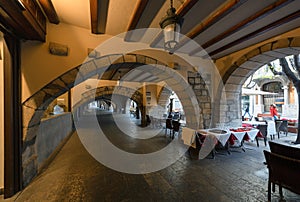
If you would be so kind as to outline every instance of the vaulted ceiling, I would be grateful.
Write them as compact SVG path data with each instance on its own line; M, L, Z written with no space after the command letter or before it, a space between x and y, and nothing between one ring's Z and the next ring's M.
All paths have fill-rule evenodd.
M204 52L214 59L217 59L244 48L270 38L294 29L300 27L300 0L294 0L203 0L174 0L174 6L177 10L177 14L184 17L184 21L181 33L197 42L202 48L186 49L186 40L182 39L177 51L181 51L186 52L191 55L204 56L202 49L203 47L206 51ZM170 0L51 0L37 0L38 3L50 22L57 23L61 22L88 29L94 34L104 34L115 35L135 29L142 28L159 28L159 22L170 6ZM162 33L149 41L150 47L160 47L163 38ZM1 14L0 18L1 23L8 13L5 7L8 3L4 0L0 0ZM125 40L134 41L141 40L127 35ZM28 3L31 0L19 0L24 3ZM21 18L20 14L10 17Z

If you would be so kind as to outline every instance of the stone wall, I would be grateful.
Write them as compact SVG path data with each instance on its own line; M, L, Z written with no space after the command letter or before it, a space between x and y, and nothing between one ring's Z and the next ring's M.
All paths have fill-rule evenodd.
M73 129L72 113L64 113L62 114L54 115L54 116L50 118L42 119L39 129L36 141L38 170L39 169L43 166L45 162L51 155L60 144L68 135L72 133Z
M200 110L199 123L199 128L208 128L212 126L212 103L211 98L209 94L209 90L205 80L207 81L207 79L204 80L200 74L196 72L188 72L188 79L187 77L188 82L191 86L196 96L199 106Z
M30 146L27 146L22 155L23 172L23 176L26 176L26 178L23 178L23 184L26 185L31 181L31 179L37 175L39 169L45 164L47 160L64 139L73 131L73 127L72 114L70 113L63 113L65 114L56 115L50 118L44 119L41 122L37 134L36 138L35 143Z

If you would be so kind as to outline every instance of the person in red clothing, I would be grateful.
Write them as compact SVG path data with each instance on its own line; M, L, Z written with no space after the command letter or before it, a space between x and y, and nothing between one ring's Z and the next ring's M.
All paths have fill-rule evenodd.
M278 118L278 113L277 108L275 104L271 104L270 107L270 111L271 115L274 119L275 120L279 119Z

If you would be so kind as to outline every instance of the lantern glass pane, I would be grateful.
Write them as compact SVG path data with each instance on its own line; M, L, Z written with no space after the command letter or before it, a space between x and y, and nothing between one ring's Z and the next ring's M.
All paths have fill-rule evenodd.
M168 49L173 49L179 42L179 38L180 28L179 24L178 24L175 23L167 25L164 29L164 34L165 48Z

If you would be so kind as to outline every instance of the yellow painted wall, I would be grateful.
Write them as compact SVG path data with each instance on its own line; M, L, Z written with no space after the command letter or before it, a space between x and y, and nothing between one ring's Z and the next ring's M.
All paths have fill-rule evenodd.
M4 127L3 129L4 123L4 114L3 112L4 108L3 101L4 103L3 81L3 54L2 56L3 50L3 42L1 36L0 37L0 52L1 56L0 57L2 58L0 61L0 188L3 188L4 186Z
M290 37L295 37L300 36L300 28L298 28L286 33L279 36L277 36L262 42L244 49L240 51L234 53L230 55L224 57L217 60L216 61L215 63L220 72L221 76L223 76L231 65L241 57L253 49L263 45L264 44L277 40Z
M94 35L90 33L90 30L62 23L58 24L60 25L47 24L47 30L46 41L45 43L34 41L26 41L22 43L21 50L22 86L22 101L24 101L34 93L41 89L45 85L65 72L70 69L81 64L87 56L88 48L96 48L102 42L111 37L108 35ZM49 42L53 42L69 46L69 56L58 56L49 54Z

